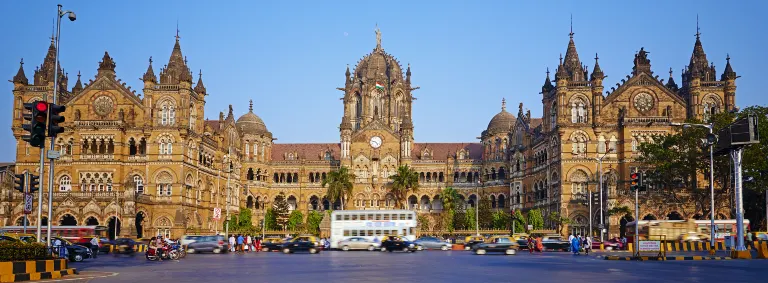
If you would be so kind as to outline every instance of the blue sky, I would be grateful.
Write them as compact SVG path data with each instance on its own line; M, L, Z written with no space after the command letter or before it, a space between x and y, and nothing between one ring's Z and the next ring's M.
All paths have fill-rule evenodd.
M117 76L138 91L150 56L155 60L155 74L169 59L178 20L182 50L195 74L201 69L208 93L205 117L214 119L232 103L237 116L246 113L249 98L255 101L254 109L280 143L317 142L336 142L342 113L341 92L335 89L343 86L345 65L353 65L375 47L375 24L381 29L383 49L398 58L403 65L412 64L412 82L422 88L413 93L417 100L413 107L416 141L421 142L472 142L485 129L490 118L499 112L502 97L507 99L510 111L514 113L520 101L537 117L542 113L540 90L547 66L553 71L568 44L569 18L572 13L576 45L582 62L592 69L595 52L599 53L601 69L608 75L605 84L610 87L631 72L634 53L642 47L649 52L653 70L664 79L672 66L678 84L681 69L688 63L693 48L698 14L704 49L721 74L728 52L735 71L742 76L737 82L737 106L765 105L767 100L758 87L768 61L767 42L764 32L768 22L763 14L768 6L765 1L737 1L735 6L722 1L651 1L641 2L606 1L217 1L0 1L0 33L4 38L0 54L0 75L10 80L17 71L19 59L24 58L27 77L31 79L34 67L41 64L48 47L57 3L77 13L77 22L63 22L60 60L73 85L80 70L85 81L93 77L105 50L115 59ZM0 106L0 144L14 144L11 126L12 84L3 79L4 97ZM14 150L0 151L0 160L14 160Z

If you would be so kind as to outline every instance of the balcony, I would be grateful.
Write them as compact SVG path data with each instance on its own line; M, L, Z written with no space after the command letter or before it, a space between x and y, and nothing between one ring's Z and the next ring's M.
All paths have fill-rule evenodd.
M73 191L71 192L54 192L53 195L54 200L62 200L69 197L77 199L86 200L92 199L109 201L115 199L120 193L116 191L89 192L77 191Z
M114 159L114 154L81 154L80 156L80 160L99 161L113 161Z
M158 155L158 160L163 161L171 161L173 157L173 155L172 155L166 154L168 155Z
M102 120L94 121L86 121L81 120L77 121L74 121L74 124L75 128L92 128L95 130L101 128L118 128L124 126L124 122L119 120L113 121L100 121Z
M133 156L128 156L127 162L144 162L148 161L148 157L145 155L131 155Z

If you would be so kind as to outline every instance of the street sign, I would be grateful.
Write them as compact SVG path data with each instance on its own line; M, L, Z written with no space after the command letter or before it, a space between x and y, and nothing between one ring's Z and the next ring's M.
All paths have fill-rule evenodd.
M25 193L24 196L24 214L31 214L31 213L33 209L33 198L32 194L28 193Z
M215 220L219 220L221 217L221 208L214 208L213 213L213 219Z
M60 151L56 150L48 150L47 153L47 157L50 159L59 159L60 157Z
M533 230L533 225L527 225L527 227L529 231L532 230Z
M638 247L638 251L643 252L656 252L661 251L661 241L639 241Z

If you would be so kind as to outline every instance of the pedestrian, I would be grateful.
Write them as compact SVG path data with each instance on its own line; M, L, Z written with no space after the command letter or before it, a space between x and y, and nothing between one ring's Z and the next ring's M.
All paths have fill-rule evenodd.
M529 252L529 254L532 254L535 248L534 237L529 237L527 243L528 241L527 245Z
M230 235L228 242L229 242L229 248L231 252L234 252L235 250L235 246L236 242L235 241L235 237L234 235Z
M257 252L260 252L261 250L261 237L257 237L256 241L255 242L255 248Z
M580 242L578 238L579 237L574 237L571 241L571 248L573 255L577 255L579 254Z
M53 250L57 257L61 258L62 257L61 248L61 240L58 238L54 238L53 242L52 244L54 248Z
M573 240L574 236L572 233L571 233L568 238L568 241L571 242Z
M91 246L92 253L93 258L97 258L99 249L99 240L97 237L93 237L90 242Z
M585 240L584 248L585 250L585 254L588 255L592 248L592 245L593 241L591 237L586 237Z
M244 239L242 235L243 234L239 234L236 241L237 241L237 247L239 252L243 252L243 249Z
M544 248L543 247L543 242L541 236L537 236L535 240L536 250L540 253L542 253Z

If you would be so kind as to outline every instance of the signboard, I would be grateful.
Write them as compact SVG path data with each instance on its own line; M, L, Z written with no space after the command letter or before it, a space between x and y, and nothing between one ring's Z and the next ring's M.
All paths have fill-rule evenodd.
M650 252L661 251L661 241L654 241L640 240L638 246L638 251L641 252Z
M527 225L527 227L529 231L532 230L533 230L533 225Z
M221 217L221 208L214 208L213 213L213 219L215 220L219 220Z
M32 194L28 193L25 193L24 196L24 214L31 214L31 213L33 209L33 198Z

